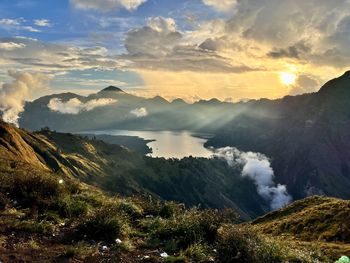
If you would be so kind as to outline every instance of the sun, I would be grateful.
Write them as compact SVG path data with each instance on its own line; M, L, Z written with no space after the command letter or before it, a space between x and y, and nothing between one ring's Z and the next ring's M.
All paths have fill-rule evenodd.
M281 73L280 74L280 79L282 83L283 84L288 86L291 85L295 84L297 77L294 73L287 72L283 72Z

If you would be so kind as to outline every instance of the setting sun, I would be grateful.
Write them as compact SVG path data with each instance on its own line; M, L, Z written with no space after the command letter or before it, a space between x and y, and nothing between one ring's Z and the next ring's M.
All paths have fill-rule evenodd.
M291 85L295 84L297 76L293 73L285 72L281 73L280 74L280 78L281 82L285 85Z

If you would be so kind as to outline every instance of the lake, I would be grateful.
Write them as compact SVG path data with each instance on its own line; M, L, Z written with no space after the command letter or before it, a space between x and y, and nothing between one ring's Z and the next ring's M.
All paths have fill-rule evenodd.
M208 140L203 138L199 137L195 134L188 131L140 131L118 130L102 130L104 131L99 131L89 132L98 135L104 134L111 135L119 135L136 136L142 138L146 140L154 140L147 144L153 151L153 153L148 155L153 157L176 158L182 158L190 156L197 157L203 157L208 158L214 153L210 150L204 147L204 143ZM206 138L209 135L205 135Z

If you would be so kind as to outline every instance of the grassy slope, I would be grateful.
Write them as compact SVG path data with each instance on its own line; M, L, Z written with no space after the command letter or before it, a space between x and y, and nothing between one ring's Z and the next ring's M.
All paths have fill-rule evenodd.
M317 246L335 258L341 253L350 255L350 201L324 197L315 196L303 200L297 201L290 205L280 210L268 214L253 221L252 224L262 233L274 236L284 237L282 239L291 239L301 246Z

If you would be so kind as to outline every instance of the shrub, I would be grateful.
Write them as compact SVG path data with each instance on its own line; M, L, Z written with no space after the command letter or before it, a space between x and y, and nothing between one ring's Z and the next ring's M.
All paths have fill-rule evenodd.
M67 197L60 201L59 206L60 214L63 216L70 218L74 218L81 217L86 215L88 211L88 204L84 201L78 199Z
M57 199L64 193L64 189L59 183L56 177L44 173L40 173L30 170L26 171L18 171L13 174L5 174L1 175L0 182L0 190L3 192L9 193L9 196L18 202L18 204L24 207L32 207L36 206L40 209L45 209L50 207L56 204Z
M210 255L212 250L209 246L201 244L193 244L187 248L184 254L193 262L202 263L209 262L214 258Z
M0 210L6 209L5 208L8 203L8 201L5 195L1 193L0 194Z
M48 234L52 233L53 229L53 225L50 223L46 221L27 220L25 221L21 221L12 226L13 230L21 231L30 233L35 234Z
M156 219L146 226L151 233L151 242L158 239L162 241L166 244L172 244L173 251L180 248L184 249L192 244L202 242L213 243L216 237L218 228L220 227L222 220L222 216L217 210L207 210L201 211L194 208L183 213L175 217L168 219Z
M310 251L306 252L299 250L292 250L286 244L264 238L260 236L254 231L253 231L247 226L230 225L221 228L219 231L219 235L216 247L217 247L217 262L222 263L256 263L254 262L263 263L270 263L291 262L300 263L323 262L318 259L319 255L310 253Z
M100 209L96 210L94 214L78 225L78 234L89 238L97 240L101 240L109 242L113 242L117 238L125 237L128 233L128 224L126 218L117 211L114 206L109 205Z
M166 263L187 263L189 262L185 256L178 256L176 257L174 256L170 256L168 257L163 261Z
M124 200L117 204L117 210L125 214L131 218L129 219L135 220L140 218L143 216L143 212L142 208L134 203L126 201L125 202Z
M143 203L144 209L144 213L147 215L160 216L164 218L170 218L179 214L180 214L185 211L184 206L185 205L173 202L166 202L154 200L150 199L152 200L144 201Z
M170 218L174 216L178 215L182 212L184 211L184 206L181 204L180 204L173 202L166 202L166 203L162 205L159 212L159 216L163 217L164 218Z

